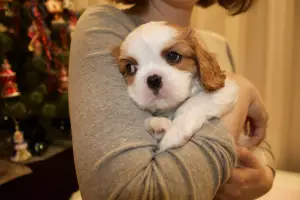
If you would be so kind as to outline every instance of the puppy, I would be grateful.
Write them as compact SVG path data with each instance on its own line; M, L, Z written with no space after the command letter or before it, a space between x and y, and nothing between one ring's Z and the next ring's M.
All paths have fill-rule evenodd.
M238 86L234 81L227 79L225 74L221 69L214 55L205 50L195 30L191 28L181 28L162 21L160 22L151 22L140 26L131 32L123 42L120 47L114 49L113 54L117 59L119 70L123 76L128 86L128 93L131 98L139 107L152 113L153 117L145 120L146 129L159 141L158 153L168 149L180 147L190 140L194 133L208 120L214 118L219 118L228 113L235 103L238 97Z

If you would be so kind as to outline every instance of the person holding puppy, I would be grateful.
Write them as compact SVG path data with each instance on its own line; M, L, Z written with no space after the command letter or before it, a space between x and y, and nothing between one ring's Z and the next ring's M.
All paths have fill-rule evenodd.
M78 179L83 199L188 199L207 200L211 199L222 200L250 200L260 197L271 189L274 176L274 161L270 148L265 141L261 142L265 137L268 119L267 114L259 94L253 85L241 75L233 74L227 74L240 86L239 98L233 110L220 120L213 120L204 126L193 136L192 140L182 147L155 155L154 151L157 143L145 130L143 120L150 115L138 109L128 97L125 84L116 66L114 58L110 54L112 48L120 44L130 32L140 25L152 21L165 21L185 27L190 25L190 19L193 7L197 5L206 7L214 3L218 3L233 14L238 14L246 11L251 6L251 0L139 0L121 0L117 2L128 4L134 4L130 9L121 10L109 5L98 5L89 7L80 18L74 33L71 46L69 77L69 96L74 155ZM265 156L268 161L268 166L261 166L249 150L242 148L236 148L233 138L238 138L244 127L247 118L250 122L252 142L265 150ZM227 56L227 60L219 61L220 66L232 65L230 51L226 41L221 36L218 40L220 49L214 49L219 53ZM233 168L238 159L246 167L240 168ZM204 37L204 42L209 46L209 35L206 42Z

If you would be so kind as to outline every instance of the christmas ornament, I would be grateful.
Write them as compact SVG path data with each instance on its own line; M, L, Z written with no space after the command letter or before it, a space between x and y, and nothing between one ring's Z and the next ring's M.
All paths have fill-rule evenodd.
M16 97L20 95L20 91L19 93L17 85L14 81L10 80L6 83L5 83L2 89L1 97L4 98L9 98Z
M16 96L20 97L8 99L2 99L6 105L1 105L0 127L3 120L5 123L4 116L21 120L19 126L28 145L28 149L32 155L41 154L50 145L50 141L46 136L56 137L50 132L55 128L53 124L48 123L54 119L59 119L55 131L62 133L69 133L69 127L68 92L68 65L71 37L75 28L79 14L73 10L73 0L0 0L0 97L6 98ZM13 121L10 125L10 132L14 133L15 130ZM39 123L43 124L43 128L37 128ZM32 119L31 123L28 122L27 119ZM29 124L31 124L31 128L26 128ZM43 122L37 122L41 119ZM6 57L8 59L3 62Z
M67 71L65 67L61 67L60 72L59 80L60 84L60 87L59 85L58 91L61 93L67 93L68 91L68 78Z
M0 24L0 32L7 32L8 30L8 28L4 25L1 23Z
M68 45L68 33L66 28L64 28L60 30L60 37L62 46L64 50L67 50L69 46Z
M11 32L12 32L17 36L19 36L21 28L21 23L20 10L18 6L12 6L13 18L14 28L12 28Z
M74 10L74 2L71 0L63 0L63 8L66 9L70 10Z
M38 142L34 144L33 151L35 155L39 155L39 156L43 154L47 149L48 148L46 143L44 142Z
M63 11L62 7L63 9L62 2L59 0L47 0L45 3L46 8L47 6L47 10L51 13L59 13Z
M41 120L37 117L30 117L25 119L20 122L19 126L22 127L22 131L24 132L24 136L26 137L28 145L28 149L34 157L36 155L41 155L48 149L50 142L48 138L47 137L47 131L41 124Z
M8 59L5 59L1 69L0 75L1 83L2 81L2 86L1 97L4 98L8 98L15 97L20 95L17 85L15 82L16 76L15 72L12 71L10 65L7 60Z
M72 38L74 30L75 30L76 25L77 21L77 17L75 16L70 16L69 21L69 25L68 26L71 38Z
M13 137L14 145L15 155L10 159L14 162L22 162L27 160L32 157L31 153L29 152L27 148L28 148L28 144L26 143L24 139L23 132L22 133L19 129L19 127L17 123L15 125L15 131Z
M36 42L41 43L39 39L40 34L39 33L37 30L37 27L35 22L33 21L31 26L28 29L28 34L27 34L31 39L31 40L28 46L29 51L34 51L35 49Z
M32 6L33 6L32 11L32 13L34 18L33 22L34 20L38 33L40 34L39 36L43 45L44 49L44 51L49 61L53 60L52 59L51 53L50 50L51 43L48 35L47 34L47 27L46 27L41 14L38 7L35 2L35 1L31 0L33 1Z
M7 17L12 17L13 15L13 13L9 5L9 4L11 1L12 0L7 0L5 1L1 0L0 3L0 11L4 12L4 16Z
M28 46L29 51L33 51L35 56L41 56L43 52L43 47L41 41L39 39L39 34L37 34L32 37L30 42Z
M4 83L8 81L10 79L15 78L16 75L15 72L12 71L10 65L7 60L8 59L4 59L2 66L2 68L0 70L0 78L2 83Z
M35 56L42 56L43 51L43 47L40 41L41 40L35 40L35 42L34 40L32 45L33 51Z
M5 10L5 6L6 2L2 1L0 1L0 11L1 11Z
M55 14L54 17L53 21L52 19L52 24L65 24L66 22L65 21L60 14Z
M62 17L60 14L55 14L53 20L51 22L53 29L58 30L62 29L62 28L66 27L67 23L66 22Z

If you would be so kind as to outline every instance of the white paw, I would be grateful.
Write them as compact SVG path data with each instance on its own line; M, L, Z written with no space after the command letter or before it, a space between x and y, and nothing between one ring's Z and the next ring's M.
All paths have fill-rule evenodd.
M159 148L157 152L158 153L162 152L168 149L178 148L182 146L187 143L190 138L189 138L185 132L179 129L175 128L172 127L169 131L167 131L162 139L159 144Z
M167 118L163 117L151 117L145 120L145 127L148 132L157 140L160 141L164 135L172 126L172 121Z

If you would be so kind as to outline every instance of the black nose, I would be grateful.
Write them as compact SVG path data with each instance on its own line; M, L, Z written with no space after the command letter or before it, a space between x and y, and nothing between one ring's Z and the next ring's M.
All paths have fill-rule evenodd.
M147 79L147 84L149 88L155 91L156 91L162 87L162 77L158 75L155 74L150 76Z

